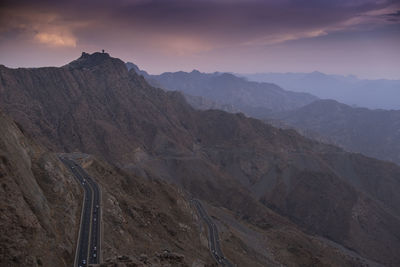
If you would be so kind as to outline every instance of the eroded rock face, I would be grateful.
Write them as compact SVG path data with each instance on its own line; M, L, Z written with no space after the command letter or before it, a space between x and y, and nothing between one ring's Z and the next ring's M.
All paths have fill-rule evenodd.
M72 266L74 257L76 237L80 220L80 209L82 194L73 178L60 162L57 157L34 143L8 118L4 114L0 113L0 201L0 265L9 266Z

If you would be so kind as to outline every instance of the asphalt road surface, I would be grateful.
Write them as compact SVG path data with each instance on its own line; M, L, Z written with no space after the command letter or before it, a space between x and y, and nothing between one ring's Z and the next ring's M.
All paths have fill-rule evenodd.
M83 188L84 190L84 200L81 218L81 223L75 259L75 266L88 266L88 264L96 264L100 262L101 240L100 238L101 234L101 211L100 207L101 201L101 194L97 184L80 166L73 161L65 157L60 156L61 161L70 169L74 176Z
M217 263L223 266L227 266L231 267L235 266L227 260L224 256L220 246L220 240L217 227L216 226L203 207L200 201L196 199L192 199L192 201L198 212L200 216L205 222L207 224L209 235L210 250Z

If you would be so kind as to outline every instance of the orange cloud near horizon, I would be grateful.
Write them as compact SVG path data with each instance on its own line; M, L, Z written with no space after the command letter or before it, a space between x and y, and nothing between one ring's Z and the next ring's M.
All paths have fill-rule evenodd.
M77 42L76 38L70 35L52 33L40 32L35 35L34 39L40 43L55 47L76 47Z

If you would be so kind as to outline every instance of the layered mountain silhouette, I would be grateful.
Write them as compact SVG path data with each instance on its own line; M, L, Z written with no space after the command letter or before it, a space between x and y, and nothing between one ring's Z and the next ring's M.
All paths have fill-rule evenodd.
M374 80L360 79L354 76L329 75L316 71L311 73L265 73L241 75L253 81L262 82L272 82L288 90L299 92L306 92L323 99L332 99L346 104L352 106L366 107L372 109L391 109L400 110L400 104L398 100L400 98L400 80L394 80L380 79Z
M228 111L239 111L256 118L262 118L271 112L290 110L296 108L306 105L317 99L316 97L305 93L298 93L287 91L274 84L266 83L251 82L231 74L218 72L209 74L200 72L196 70L189 73L186 72L164 73L160 75L150 75L141 70L132 63L127 63L127 68L132 68L138 73L142 75L154 86L163 88L167 90L177 90L188 96L187 99L193 106L200 109L218 108ZM200 101L199 97L205 100Z
M324 141L336 144L341 146L347 150L361 153L373 157L394 162L400 165L400 111L396 110L374 110L363 108L354 108L333 100L319 100L301 108L292 111L276 114L272 117L286 123L287 125L295 128L302 132L306 132L310 134L317 134L321 137L325 137Z
M123 62L104 53L84 54L80 58L61 68L11 69L0 65L0 107L37 140L53 151L62 152L77 151L94 155L129 172L135 177L148 178L152 181L165 180L189 195L205 201L222 231L221 242L227 256L244 266L286 265L293 266L300 264L311 266L321 265L346 266L378 265L397 266L400 262L400 178L400 167L394 164L347 152L337 147L312 141L291 130L277 129L258 120L217 110L200 111L193 109L179 92L167 92L153 87L132 68L129 72ZM123 207L122 200L133 198L137 191L129 191L141 186L128 179L117 182L99 166L91 171L104 174L104 187L113 186L113 195ZM285 98L273 98L277 103L276 109L284 110L290 106ZM212 74L216 82L226 79L241 82L228 74ZM175 247L184 248L180 252L185 253L183 237L177 237ZM305 99L301 106L316 98L303 94ZM114 243L113 247L123 246L110 236ZM277 87L275 92L286 95L285 91ZM249 97L248 103L257 103L257 99ZM127 231L134 240L135 229ZM130 203L126 202L127 210L134 211ZM204 74L194 73L202 82ZM176 214L173 207L168 214ZM213 92L211 85L207 92ZM226 95L234 99L238 96ZM175 243L170 238L168 244Z
M135 70L144 75L155 86L172 89L173 80L177 83L180 91L186 93L185 98L194 108L202 110L213 109L219 109L233 113L242 112L249 116L261 119L278 127L287 128L293 128L310 138L323 142L337 145L349 151L362 153L369 156L384 160L388 160L400 164L399 110L376 110L345 105L333 100L315 100L310 103L296 107L303 100L303 95L292 95L293 99L299 97L297 105L287 106L283 112L266 100L264 109L250 105L245 108L240 105L234 104L240 101L227 97L222 105L220 97L213 93L205 94L198 76L206 77L205 81L216 75L221 75L220 73L212 74L203 74L198 72L186 73L182 72L174 73L165 73L161 75L150 75L136 67ZM325 85L332 87L332 83L339 87L345 82L362 83L355 77L330 76L319 72L315 72L309 75L293 74L289 75L288 83L292 82L294 87L296 80L302 78L311 83L311 79L320 81L314 84L315 91L309 92L317 92L316 85L321 88ZM242 101L246 103L247 93L261 101L265 100L254 91L247 89L255 82L247 82L241 78L236 77L231 80L221 78L219 83L213 83L213 91L223 91L228 95L234 95L237 90L235 86L231 86L232 80L239 80L238 86L246 89L246 94L237 94L237 99L243 97ZM286 75L281 74L254 74L247 77L260 81L269 78L273 81L279 81L278 76L284 84ZM382 89L381 96L390 98L391 94ZM359 91L353 91L354 95L365 96ZM369 81L369 83L379 85L379 81ZM272 93L269 89L265 88L266 92ZM393 87L397 81L392 81ZM332 89L332 93L339 94ZM317 94L322 97L328 95ZM398 99L394 96L392 100ZM192 95L202 95L196 97Z

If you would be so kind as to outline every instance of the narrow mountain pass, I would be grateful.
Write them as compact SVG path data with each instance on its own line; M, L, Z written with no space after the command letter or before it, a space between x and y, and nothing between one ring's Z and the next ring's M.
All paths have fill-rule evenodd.
M84 190L84 201L82 209L81 223L75 258L75 266L88 266L88 264L96 264L100 263L101 253L101 195L99 187L95 181L76 163L72 160L60 155L61 161L70 169L74 176L83 188Z
M206 224L208 228L209 236L210 249L213 256L217 262L219 264L223 266L233 267L234 265L227 260L224 255L221 249L220 244L220 240L217 227L216 226L205 210L200 201L196 199L191 200L201 218L203 219Z

